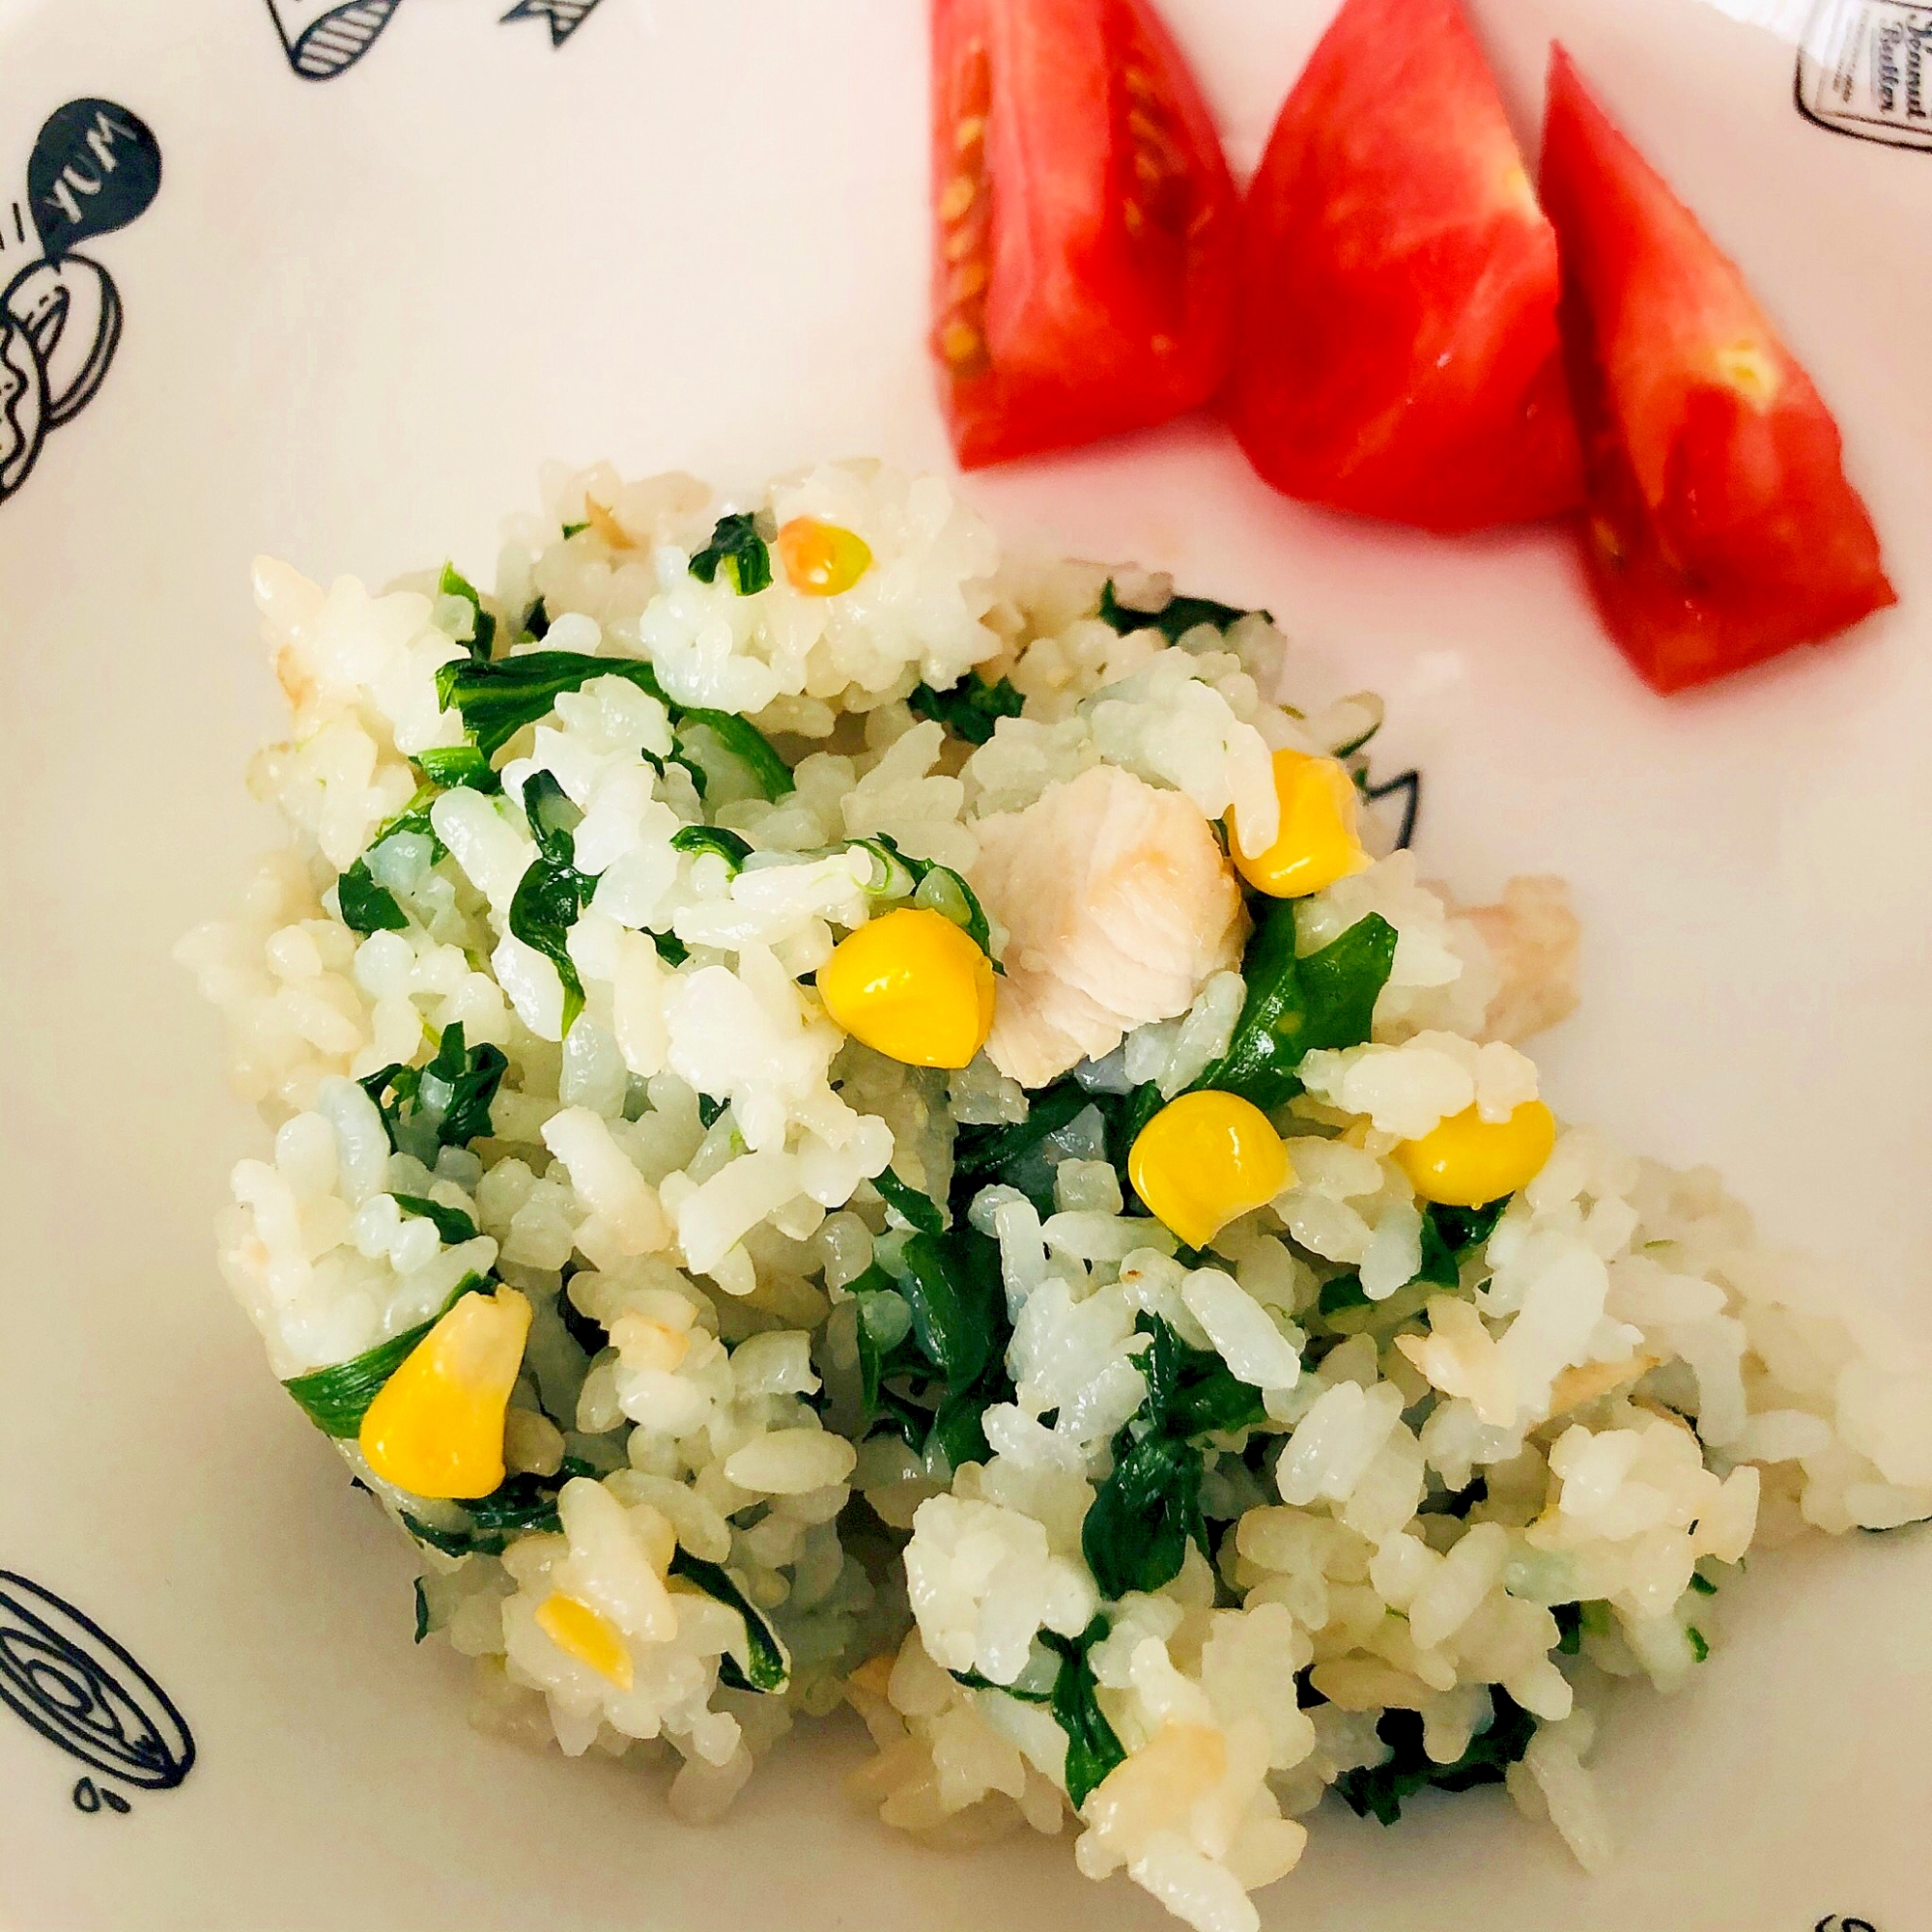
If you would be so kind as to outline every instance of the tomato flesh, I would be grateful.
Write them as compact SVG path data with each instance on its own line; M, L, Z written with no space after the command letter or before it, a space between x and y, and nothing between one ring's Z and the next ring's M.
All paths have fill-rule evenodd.
M1348 0L1284 104L1242 213L1243 241L1231 422L1257 470L1285 494L1356 513L1447 531L1539 518L1572 509L1582 499L1577 439L1565 386L1557 319L1560 282L1554 235L1540 210L1490 71L1458 0Z
M1868 511L1843 473L1839 430L1811 382L1773 328L1738 272L1668 186L1589 96L1566 53L1553 50L1542 173L1543 196L1558 230L1565 266L1565 324L1572 382L1584 442L1588 509L1580 526L1590 581L1607 629L1646 680L1664 693L1707 681L1805 642L1821 641L1894 601Z
M1208 400L1222 384L1229 355L1236 200L1211 120L1187 65L1146 0L933 0L933 344L950 432L960 463L967 469L1158 423Z

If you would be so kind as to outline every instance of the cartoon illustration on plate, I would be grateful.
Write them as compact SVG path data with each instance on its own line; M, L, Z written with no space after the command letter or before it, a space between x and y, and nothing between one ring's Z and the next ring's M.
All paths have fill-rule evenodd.
M90 1769L73 1787L72 1802L81 1812L126 1814L131 1807L126 1797L101 1780L110 1777L150 1792L173 1789L187 1777L196 1760L196 1743L183 1715L159 1684L126 1649L76 1607L16 1573L0 1571L0 1699L31 1727Z
M392 16L400 0L268 0L268 6L290 64L298 76L312 80L328 80L348 70L368 51Z
M355 65L370 50L395 14L402 0L267 0L268 9L292 70L302 79L321 81L336 78ZM552 47L561 47L594 10L600 0L517 0L500 23L535 19L548 23Z
M144 211L158 191L161 170L159 144L140 117L112 102L89 98L62 105L43 125L28 160L26 204L33 223L33 238L17 202L0 230L0 279L8 273L10 248L39 242L40 256L14 271L0 290L0 502L16 493L34 468L48 431L73 417L99 391L121 336L123 314L120 295L105 267L74 250L83 242L125 226Z
M1921 152L1932 151L1932 6L1902 0L1816 0L1801 44L1795 85L1796 103L1805 118L1825 128L1856 138Z
M600 0L518 0L502 19L504 24L526 19L541 19L548 23L553 47L561 47L598 5Z

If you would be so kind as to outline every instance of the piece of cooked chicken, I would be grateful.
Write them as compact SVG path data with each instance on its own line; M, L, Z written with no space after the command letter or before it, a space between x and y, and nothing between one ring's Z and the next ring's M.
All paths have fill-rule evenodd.
M1024 810L988 816L977 823L980 850L970 879L983 905L1009 934L987 1054L999 1070L1029 1089L1045 1085L1084 1059L1104 1056L1134 1027L1184 1013L1212 975L1239 965L1248 924L1236 878L1205 815L1183 793L1157 788L1117 767L1099 765L1049 790Z

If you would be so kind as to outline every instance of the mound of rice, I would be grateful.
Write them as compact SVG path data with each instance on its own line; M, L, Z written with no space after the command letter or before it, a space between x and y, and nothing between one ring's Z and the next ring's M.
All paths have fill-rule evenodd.
M838 597L693 574L722 507L692 478L557 473L544 514L514 520L481 605L444 574L376 592L261 562L255 590L293 728L250 772L289 827L231 922L200 927L179 951L231 1024L234 1080L274 1127L272 1153L239 1165L220 1264L284 1379L341 1364L433 1319L470 1275L520 1290L535 1316L504 1435L509 1480L496 1512L404 1494L342 1451L421 1551L419 1623L475 1660L477 1721L533 1742L665 1767L678 1817L715 1820L794 1719L855 1706L878 1747L855 1792L889 1824L948 1843L1066 1829L1089 1877L1122 1872L1201 1932L1253 1932L1252 1892L1293 1868L1324 1791L1390 1818L1412 1790L1497 1780L1596 1869L1612 1844L1583 1764L1611 1680L1682 1686L1707 1652L1708 1597L1756 1543L1932 1515L1932 1384L1861 1349L1816 1266L1766 1248L1710 1172L1672 1173L1569 1126L1546 1165L1439 1279L1423 1280L1424 1215L1391 1150L1474 1102L1495 1119L1538 1091L1518 1040L1567 1011L1577 929L1553 881L1517 881L1499 906L1456 911L1375 824L1376 863L1299 906L1304 954L1378 914L1398 936L1369 1041L1309 1055L1282 1110L1294 1180L1196 1256L1127 1200L1103 1128L1110 1096L1185 1090L1229 1045L1244 984L1223 962L1173 1011L1073 1072L1095 1100L1038 1142L1033 1184L952 1189L956 1135L1024 1122L1036 1098L982 1058L953 1076L906 1067L840 1035L810 983L840 934L877 912L858 838L972 875L982 819L1022 810L1103 765L1185 798L1207 818L1269 811L1272 749L1343 752L1361 769L1380 706L1354 698L1311 717L1282 706L1285 641L1262 613L1163 623L1172 586L1137 571L1004 562L992 531L941 482L855 464L822 468L733 503L764 536L804 516L860 534L871 567ZM888 1170L996 1243L1005 1308L971 1458L867 1404L861 1347L905 1334L890 1282L909 1223L871 1182ZM1196 1432L1200 1521L1166 1583L1106 1599L1082 1538L1148 1393L1149 1317L1250 1405L1236 1427ZM534 649L652 664L663 696L619 676L588 679L497 752L502 788L437 788L424 822L376 841L467 726L437 684L492 628L497 659ZM569 1027L558 962L508 931L509 906L538 849L521 801L540 771L570 800L584 897L566 939L584 1007ZM456 1146L398 1134L379 1101L384 1068L421 1067L455 1023L505 1060L483 1132ZM792 768L779 798L670 755L676 706L748 717ZM623 1687L555 1643L535 1612L557 1590L598 1606L633 1660ZM974 671L1017 695L980 745L929 702ZM342 878L358 865L401 916L369 931L344 923ZM741 867L672 838L692 823L726 827L752 848Z

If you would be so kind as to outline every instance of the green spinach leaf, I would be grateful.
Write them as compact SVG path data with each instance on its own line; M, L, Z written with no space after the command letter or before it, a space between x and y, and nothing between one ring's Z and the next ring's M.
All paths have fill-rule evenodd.
M1054 1718L1066 1737L1065 1784L1076 1811L1127 1755L1094 1696L1098 1685L1088 1658L1089 1651L1108 1634L1105 1617L1096 1617L1076 1639L1042 1631L1041 1641L1062 1658L1049 1702Z
M899 1287L911 1310L914 1341L954 1392L971 1387L985 1370L1005 1327L1005 1309L998 1243L968 1226L959 1226L947 1236L914 1232L905 1241L898 1257L904 1272Z
M699 824L687 824L673 834L670 842L674 850L695 856L704 853L714 854L724 860L733 874L741 869L752 849L748 841L738 835L724 828Z
M1536 1720L1498 1686L1491 1687L1495 1714L1490 1726L1475 1737L1461 1757L1447 1766L1431 1761L1423 1747L1423 1719L1418 1712L1387 1710L1377 1724L1378 1735L1393 1748L1391 1758L1381 1766L1346 1771L1333 1787L1358 1816L1373 1814L1386 1827L1400 1818L1403 1802L1427 1787L1459 1794L1484 1784L1502 1782L1508 1766L1521 1759L1536 1729Z
M525 810L539 851L513 894L507 923L512 935L552 961L563 989L562 1033L566 1037L585 1005L582 983L568 951L568 934L593 896L598 882L574 868L574 825L579 815L551 772L540 770L530 775L525 785Z
M742 786L768 800L777 800L793 789L791 771L778 752L755 726L739 715L707 708L672 705L674 733L679 750L679 761L692 770L700 797L709 797L716 784L735 776L743 780Z
M1251 612L1211 599L1176 595L1158 611L1148 612L1120 605L1111 578L1103 587L1097 615L1120 635L1150 628L1157 630L1172 643L1178 643L1188 631L1205 624L1223 631ZM1262 610L1259 614L1272 623L1271 613Z
M442 858L445 849L433 830L429 812L438 788L428 784L419 787L406 808L379 826L362 853L338 879L338 906L345 924L365 935L378 930L404 930L409 923L394 895L375 881L367 864L368 857L391 837L407 833L430 838L432 862Z
M745 1625L746 1640L742 1657L727 1653L720 1662L720 1681L730 1689L778 1695L789 1690L791 1674L790 1658L773 1627L752 1604L724 1567L696 1558L681 1547L672 1555L669 1574L683 1577L704 1593L739 1612Z
M508 1066L507 1059L498 1047L486 1043L469 1050L465 1041L464 1023L458 1021L442 1030L435 1057L420 1069L392 1064L359 1082L381 1112L393 1148L432 1165L441 1147L461 1147L491 1132L490 1111Z
M1243 961L1247 994L1227 1053L1197 1079L1194 1090L1214 1089L1236 1094L1268 1112L1303 1091L1296 1070L1309 1050L1353 1046L1369 1039L1375 1007L1392 967L1397 939L1394 927L1372 912L1312 956L1296 958L1295 901L1277 900L1264 914Z
M757 530L753 513L736 513L719 519L709 544L690 559L690 573L707 584L714 582L722 566L739 596L750 596L765 589L773 582L769 547Z
M872 1184L889 1206L913 1229L925 1235L938 1236L945 1230L944 1210L930 1197L903 1180L890 1168L873 1179Z
M439 698L445 709L456 708L474 746L486 760L492 759L520 730L549 715L558 697L605 676L620 677L669 706L651 666L646 660L587 655L578 651L535 651L484 664L458 659L440 666L435 675Z
M442 568L438 586L440 593L460 598L470 606L473 616L472 636L466 643L472 659L485 662L490 658L496 635L496 618L483 608L479 592L447 561Z
M469 1273L434 1317L384 1341L343 1363L286 1379L282 1385L325 1434L341 1440L355 1437L374 1397L463 1295L491 1287L484 1275Z
M414 754L414 762L429 783L442 790L469 788L487 794L500 793L502 786L500 778L481 752L471 744L429 749Z
M916 716L937 722L959 738L977 748L990 741L1000 719L1021 716L1025 699L1006 676L990 683L976 671L970 671L956 684L942 691L921 682L905 700Z
M849 847L866 851L874 864L873 881L865 889L874 901L906 902L916 908L934 910L961 928L982 952L991 956L990 924L977 895L962 875L932 861L906 854L890 835L881 834L848 840ZM995 972L1003 970L995 960Z
M1237 1379L1217 1353L1188 1348L1166 1321L1143 1312L1135 1328L1151 1340L1136 1361L1148 1392L1135 1417L1114 1438L1114 1470L1099 1486L1081 1531L1083 1553L1105 1598L1117 1599L1130 1591L1155 1591L1179 1575L1190 1540L1211 1560L1211 1551L1200 1496L1206 1458L1191 1437L1255 1427L1265 1415L1260 1390Z
M375 882L364 859L358 857L337 881L338 909L344 924L354 931L366 936L378 931L400 931L408 929L410 922L392 892Z
M446 1245L453 1246L476 1237L479 1231L470 1216L462 1209L445 1206L424 1197L396 1194L391 1196L404 1214L430 1220L436 1227L440 1240Z
M1132 1591L1154 1592L1179 1575L1190 1540L1208 1553L1208 1536L1199 1499L1205 1461L1200 1451L1185 1441L1155 1431L1133 1442L1124 1433L1117 1442L1114 1471L1101 1483L1082 1526L1082 1550L1103 1597L1114 1601Z

